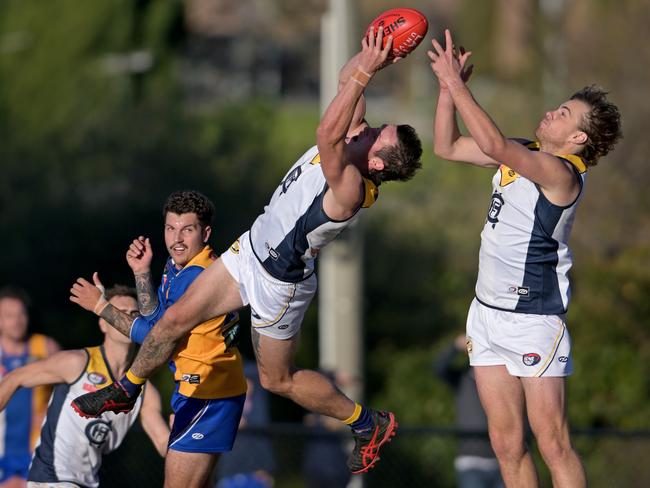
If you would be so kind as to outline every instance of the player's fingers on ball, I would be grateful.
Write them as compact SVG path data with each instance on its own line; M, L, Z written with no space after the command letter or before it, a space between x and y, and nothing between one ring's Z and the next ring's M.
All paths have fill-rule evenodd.
M383 51L387 54L389 54L392 50L393 40L393 36L391 35L389 35L386 42L386 45Z

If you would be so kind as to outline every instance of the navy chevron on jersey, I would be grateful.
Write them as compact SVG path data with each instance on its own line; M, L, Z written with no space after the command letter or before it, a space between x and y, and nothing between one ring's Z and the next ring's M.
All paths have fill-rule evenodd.
M314 261L321 248L330 242L362 213L358 211L350 218L343 221L336 221L329 218L323 210L323 199L328 186L320 164L318 149L315 145L305 153L290 169L274 193L263 214L256 219L250 231L250 238L253 251L266 270L275 278L288 282L299 282L309 277L314 272ZM370 207L376 200L379 189L369 180L364 178L365 195L364 200L359 210Z
M492 198L481 237L479 268L475 297L482 303L491 307L515 312L550 315L566 313L570 298L570 289L568 273L572 265L572 258L568 245L568 241L578 203L583 193L587 165L576 155L556 155L572 165L580 182L580 193L573 203L565 207L555 205L547 199L536 184L521 176L504 164L500 166L492 180L493 186ZM539 143L521 140L531 150L539 150Z
M142 394L138 399L133 409L125 414L121 413L105 412L98 418L83 419L71 407L71 401L81 395L107 386L115 381L112 375L101 346L86 348L88 362L79 378L72 383L56 385L48 407L46 419L42 427L40 439L35 451L27 481L50 483L59 482L70 482L82 487L93 488L99 486L98 474L103 455L113 451L119 446L139 413L142 402Z

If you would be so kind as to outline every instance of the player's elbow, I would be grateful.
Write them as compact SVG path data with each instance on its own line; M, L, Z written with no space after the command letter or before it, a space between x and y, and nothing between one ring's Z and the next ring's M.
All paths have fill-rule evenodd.
M483 140L479 142L479 147L484 154L497 161L503 160L507 147L507 140L503 137L490 137Z
M433 151L436 156L443 159L452 159L453 153L450 146L449 145L439 144L434 144Z
M164 319L164 333L167 339L176 340L182 337L193 328L196 324L192 314L188 313L180 303L171 307L165 312ZM154 327L155 330L158 327Z
M316 131L316 139L318 147L325 146L333 146L335 143L337 138L334 133L333 127L328 123L322 120Z

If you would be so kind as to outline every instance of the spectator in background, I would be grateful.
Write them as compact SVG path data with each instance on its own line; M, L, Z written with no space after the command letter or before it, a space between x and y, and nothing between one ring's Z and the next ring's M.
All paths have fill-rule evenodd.
M485 434L478 436L461 436L459 440L458 449L454 464L459 488L500 488L504 487L500 472L498 462L489 442L487 419L479 398L473 371L469 366L466 349L466 336L462 334L457 336L452 344L441 351L434 364L436 375L453 389L455 398L456 424L461 432L465 431L472 432L480 431Z
M345 431L345 426L333 418L308 412L304 420L305 425L314 429L314 436L307 439L303 457L303 474L307 488L345 488L350 481L351 473L345 467L345 461L348 456L348 452L345 448L343 439L340 433ZM352 381L340 373L336 373L329 371L320 371L339 389Z
M223 453L217 469L218 483L216 488L265 488L272 487L274 483L273 474L275 470L275 460L272 444L268 436L263 433L247 431L247 427L253 428L262 428L268 426L270 422L270 414L268 398L268 392L261 387L256 362L244 362L244 371L248 388L238 434L231 452Z
M38 437L51 391L51 387L38 387L33 389L23 388L16 392L4 411L0 412L0 488L14 488L26 486L26 481L31 458L35 443ZM0 378L14 370L36 360L46 358L61 349L54 340L41 334L28 334L29 317L28 313L29 297L23 290L15 287L8 286L0 289Z

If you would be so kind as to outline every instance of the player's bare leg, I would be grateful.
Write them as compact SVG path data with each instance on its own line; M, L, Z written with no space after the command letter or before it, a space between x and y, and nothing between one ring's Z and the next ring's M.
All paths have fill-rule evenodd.
M474 368L477 386L482 405L487 416L491 444L498 460L505 485L510 488L536 488L538 484L537 476L532 458L525 444L525 401L524 390L519 378L510 375L504 366L482 366Z
M288 398L310 411L343 420L351 416L355 408L355 403L342 393L327 377L320 373L312 370L298 369L293 366L293 360L298 343L298 335L286 340L275 339L260 334L252 327L251 334L262 386L269 391Z
M201 272L189 288L175 304L171 306L145 339L128 373L140 378L143 383L155 370L169 359L182 337L198 324L220 315L237 310L243 306L238 284L226 269L221 260L217 259L205 271ZM97 417L106 411L123 412L131 410L136 402L139 391L127 391L123 386L127 379L123 378L119 383L114 383L95 392L85 394L73 400L72 405L76 412L83 417Z
M169 448L166 456L165 465L165 477L164 488L206 488L211 486L211 474L219 457L219 454L202 453L192 453L177 451Z
M357 404L344 395L327 377L315 371L294 368L293 360L298 341L298 335L286 340L274 339L260 334L253 328L251 334L262 386L269 391L287 397L308 410L344 421L352 428L355 444L354 448L348 459L348 468L355 474L366 472L373 467L379 459L379 452L383 445L389 442L395 434L398 425L392 413L377 411Z
M550 377L548 378L521 378L525 394L529 421L537 442L539 450L551 473L554 488L583 488L587 486L585 471L579 457L571 445L566 408L565 377Z

